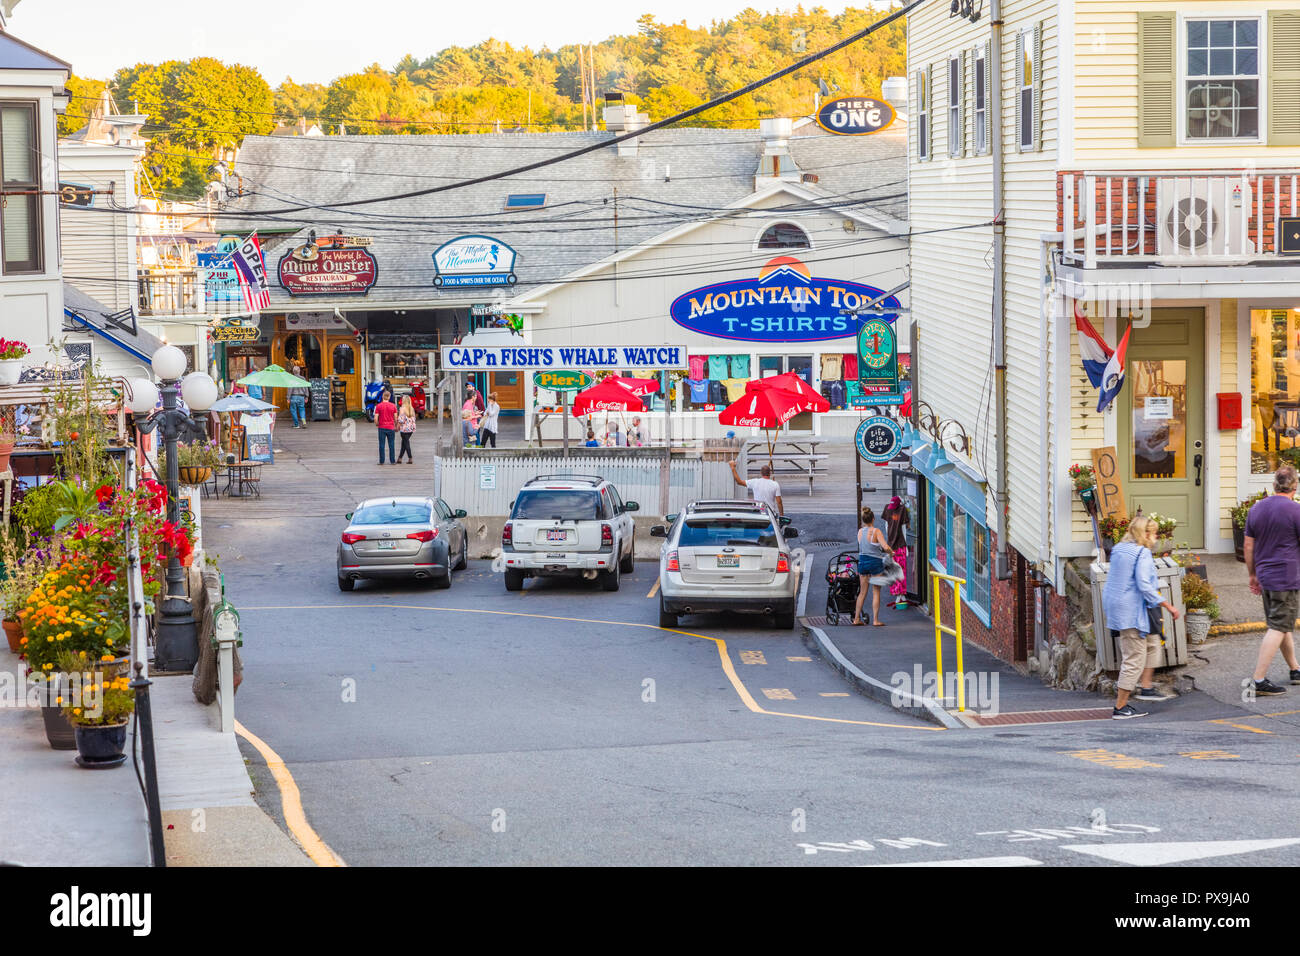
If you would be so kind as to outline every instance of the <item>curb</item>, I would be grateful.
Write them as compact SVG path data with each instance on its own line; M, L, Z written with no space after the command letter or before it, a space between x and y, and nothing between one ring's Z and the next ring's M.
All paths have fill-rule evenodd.
M968 725L946 711L937 701L902 692L866 674L849 661L821 628L810 624L803 618L798 619L804 631L804 643L811 649L819 651L827 660L831 667L837 671L862 695L886 704L903 713L938 724L947 729L970 729Z
M1208 636L1216 636L1248 633L1267 630L1268 626L1266 622L1243 622L1230 624L1214 625L1208 630Z

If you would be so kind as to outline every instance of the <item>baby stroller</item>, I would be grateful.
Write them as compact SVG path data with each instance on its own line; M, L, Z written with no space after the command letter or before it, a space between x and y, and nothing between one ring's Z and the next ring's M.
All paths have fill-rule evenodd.
M858 551L846 551L838 554L830 561L826 573L827 588L826 619L828 625L835 626L840 625L842 615L852 619L859 590L858 559Z

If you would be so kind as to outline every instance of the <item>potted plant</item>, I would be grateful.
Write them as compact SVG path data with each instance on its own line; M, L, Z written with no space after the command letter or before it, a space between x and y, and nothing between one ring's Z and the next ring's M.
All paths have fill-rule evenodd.
M221 466L222 453L214 439L204 442L177 443L177 459L179 482L186 485L200 485L209 480L213 471ZM159 469L162 474L166 474L166 456L164 451L159 454Z
M1127 532L1131 519L1125 515L1110 515L1100 519L1099 528L1103 550L1107 560L1114 545L1120 541Z
M24 636L19 616L27 599L48 567L48 551L36 549L22 551L19 545L20 534L16 531L6 530L0 537L0 617L11 653L23 655Z
M1190 550L1189 545L1185 543L1177 545L1172 555L1172 559L1183 568L1187 575L1199 577L1203 580L1208 580L1207 570L1201 557Z
M1152 549L1154 555L1158 557L1169 554L1173 548L1173 537L1177 524L1175 519L1153 512L1148 515L1148 519L1157 523L1157 540Z
M1096 509L1095 476L1093 467L1089 465L1072 464L1068 471L1075 490L1079 495L1088 513L1094 513Z
M6 386L18 384L23 368L23 360L31 351L30 347L24 342L0 337L0 386Z
M1182 580L1182 596L1186 612L1185 621L1186 633L1189 643L1199 644L1205 642L1212 620L1220 617L1220 611L1217 601L1217 592L1207 581L1197 575L1187 575Z
M1267 496L1267 491L1261 491L1256 494L1241 500L1238 504L1231 508L1230 513L1232 524L1234 548L1236 560L1240 562L1245 562L1244 547L1244 534L1248 513L1255 503Z
M102 769L120 766L125 760L125 746L128 721L134 709L134 694L124 673L111 674L90 664L84 654L73 655L65 651L60 658L59 665L68 675L67 686L59 699L65 717L74 730L75 744L78 752L77 765L87 769Z

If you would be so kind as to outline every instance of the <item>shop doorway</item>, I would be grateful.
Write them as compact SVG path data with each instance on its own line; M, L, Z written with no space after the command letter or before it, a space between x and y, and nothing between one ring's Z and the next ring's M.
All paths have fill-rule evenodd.
M491 373L490 377L491 383L489 391L496 393L503 414L522 414L524 406L524 398L523 375L518 371L511 372Z
M335 341L330 343L330 364L329 375L337 378L344 383L347 410L358 410L363 408L359 358L357 346L352 341Z
M309 379L321 377L322 367L322 352L320 340L317 334L306 332L293 332L278 334L273 344L273 357L276 363L287 372L292 372L295 364L303 369L302 377ZM281 409L288 409L287 395L289 390L282 388L264 390L263 399L272 402Z
M1155 309L1150 327L1133 329L1127 355L1127 379L1118 400L1118 457L1125 474L1125 493L1130 512L1156 513L1178 520L1173 541L1198 549L1205 546L1204 480L1207 470L1204 424L1204 310L1199 308Z

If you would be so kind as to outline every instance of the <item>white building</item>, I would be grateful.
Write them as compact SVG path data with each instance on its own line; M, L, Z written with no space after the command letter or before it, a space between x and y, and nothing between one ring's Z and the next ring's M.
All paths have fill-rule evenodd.
M1071 463L1090 464L1093 449L1114 446L1127 507L1176 517L1178 542L1215 553L1232 549L1230 506L1265 484L1279 453L1300 435L1300 264L1282 245L1300 197L1300 12L1292 1L1182 3L1156 0L1004 0L980 6L974 23L942 4L926 4L910 16L912 299L918 325L919 397L943 426L947 454L960 460L978 499L966 510L943 492L957 479L937 477L929 489L929 554L934 565L967 576L986 642L1005 657L1019 659L1063 634L1063 601L1038 599L1034 578L1063 589L1063 561L1095 552L1091 526L1066 474ZM1113 347L1132 322L1126 383L1104 415L1080 364L1074 315L1077 307ZM1006 548L1008 581L998 583L992 550ZM1000 391L996 331L1005 338L1005 389ZM1232 404L1242 407L1242 428L1231 425Z

